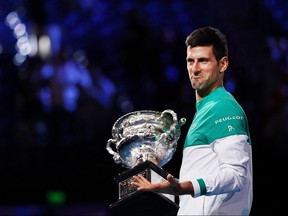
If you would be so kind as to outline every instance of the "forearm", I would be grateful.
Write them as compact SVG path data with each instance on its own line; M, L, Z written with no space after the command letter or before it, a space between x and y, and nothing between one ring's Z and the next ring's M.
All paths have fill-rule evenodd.
M178 184L175 192L174 195L180 195L189 194L193 196L194 196L194 188L192 183L190 182L192 181L186 181L184 182L179 182Z
M194 196L194 188L192 183L190 182L192 181L186 181L180 182L175 178L171 175L169 174L167 177L167 182L169 183L169 187L168 188L170 189L169 194L175 195L179 195L190 194L193 196Z

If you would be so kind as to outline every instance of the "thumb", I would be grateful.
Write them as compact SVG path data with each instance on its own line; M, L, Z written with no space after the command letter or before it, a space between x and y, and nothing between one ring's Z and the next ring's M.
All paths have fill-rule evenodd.
M167 181L171 184L169 185L176 186L178 184L178 180L175 178L170 174L167 175Z

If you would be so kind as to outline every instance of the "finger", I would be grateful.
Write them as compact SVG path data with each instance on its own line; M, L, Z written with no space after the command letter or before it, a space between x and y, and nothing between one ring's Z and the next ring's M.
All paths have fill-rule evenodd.
M138 187L137 188L141 186L141 184L137 182L131 182L131 185Z
M139 183L147 184L150 183L146 178L141 175L137 175L132 178Z
M179 181L170 174L167 175L167 180L172 186L176 186L178 182Z

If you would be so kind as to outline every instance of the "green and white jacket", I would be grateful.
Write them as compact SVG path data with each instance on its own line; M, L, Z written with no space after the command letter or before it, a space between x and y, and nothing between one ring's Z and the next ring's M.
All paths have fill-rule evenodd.
M247 118L242 108L231 94L223 87L219 87L201 100L196 103L196 112L189 130L184 144L183 157L180 172L179 181L191 181L194 187L195 196L188 195L181 195L180 198L178 215L249 215L251 208L253 195L252 182L253 178L252 171L252 153L251 142Z

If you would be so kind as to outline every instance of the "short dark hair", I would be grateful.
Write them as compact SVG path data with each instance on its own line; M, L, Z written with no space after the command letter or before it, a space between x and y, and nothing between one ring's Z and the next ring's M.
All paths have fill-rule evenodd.
M195 30L191 33L191 34L187 36L185 43L187 47L205 46L209 46L212 45L213 47L213 52L215 56L217 61L219 61L222 57L227 56L228 58L228 48L226 36L219 30L215 28L208 26L206 27L199 28Z

